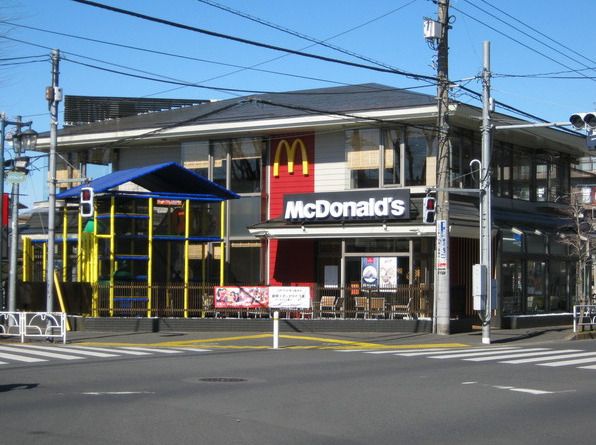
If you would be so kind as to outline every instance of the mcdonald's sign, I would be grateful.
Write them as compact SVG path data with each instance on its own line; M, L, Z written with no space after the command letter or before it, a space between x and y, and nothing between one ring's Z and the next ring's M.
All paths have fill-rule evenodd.
M306 147L302 139L296 137L290 146L288 141L284 139L279 142L276 148L274 156L273 173L273 177L279 177L279 167L282 150L285 148L287 157L288 173L293 174L294 172L294 164L297 148L300 148L300 152L302 161L302 171L304 176L308 176L309 172L308 167L308 159Z

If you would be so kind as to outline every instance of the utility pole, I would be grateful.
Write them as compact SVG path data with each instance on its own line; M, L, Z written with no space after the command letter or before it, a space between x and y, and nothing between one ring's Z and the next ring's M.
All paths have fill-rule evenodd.
M54 278L55 234L56 189L56 158L57 136L58 114L58 105L62 97L61 91L58 86L59 80L59 61L60 57L59 50L54 49L51 54L52 66L52 85L46 89L46 99L48 100L50 115L50 145L48 171L48 230L47 253L46 276L46 310L48 313L53 312Z
M449 127L448 119L449 103L448 54L449 0L438 0L438 21L440 25L440 36L438 40L438 52L437 67L438 87L438 151L437 174L437 194L435 264L434 297L435 301L434 330L437 334L446 335L450 334L450 293L449 260L449 195L448 191L449 183L449 168L450 150Z
M10 224L11 230L10 237L11 241L9 247L9 269L8 292L8 312L16 312L16 293L17 271L18 241L18 214L19 196L20 188L18 182L13 182L11 193L11 215ZM13 147L15 151L14 163L21 155L21 143L20 138L13 138ZM17 128L17 132L20 133L20 129L22 122L21 116L16 116Z
M482 139L481 161L480 196L480 264L485 267L486 273L484 294L486 300L484 306L485 312L482 321L482 343L491 344L490 331L490 325L492 314L492 246L491 179L491 158L492 134L490 86L491 73L490 68L490 42L486 41L483 44L483 69L482 73L483 87Z

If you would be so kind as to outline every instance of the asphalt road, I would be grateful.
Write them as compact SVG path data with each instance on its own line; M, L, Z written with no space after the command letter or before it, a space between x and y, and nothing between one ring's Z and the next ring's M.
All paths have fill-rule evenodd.
M468 361L470 356L439 359L428 352L418 355L408 349L397 350L400 355L384 350L237 349L187 350L178 347L176 353L95 357L89 355L77 360L49 359L45 362L11 363L0 368L0 439L1 443L68 444L341 444L498 444L523 443L558 444L571 441L590 442L593 430L596 371L572 366L542 366L536 363L510 364L494 361ZM581 349L581 353L596 352L596 343L592 341L549 343L544 354L570 349ZM507 355L505 349L497 355ZM538 354L543 350L526 352Z

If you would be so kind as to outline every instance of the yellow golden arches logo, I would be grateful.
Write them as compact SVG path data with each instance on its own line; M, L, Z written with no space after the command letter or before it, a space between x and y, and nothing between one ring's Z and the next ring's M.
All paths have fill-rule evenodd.
M294 172L294 162L297 148L300 148L303 175L308 177L308 159L306 147L302 139L296 138L291 145L285 139L280 141L277 146L274 157L273 172L273 177L279 177L279 164L282 150L285 148L287 156L288 173L293 174Z

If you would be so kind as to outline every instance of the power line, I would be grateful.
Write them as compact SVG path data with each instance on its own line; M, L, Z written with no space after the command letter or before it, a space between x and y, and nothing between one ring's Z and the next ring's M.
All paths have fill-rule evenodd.
M512 19L525 26L533 31L565 49L584 59L593 64L596 64L595 60L589 58L573 49L573 48L567 46L557 41L533 27L523 22L515 17L500 9L493 4L490 3L485 0L480 0L484 3L500 12L504 15Z
M256 41L191 26L180 23L127 10L87 0L71 0L71 1L118 13L135 17L140 19L194 32L212 36L250 45L297 55L304 57L353 67L366 69L374 71L401 75L418 80L423 80L435 82L437 81L436 77L411 73L400 70L392 69L369 65L313 54Z
M354 57L390 69L397 70L397 68L345 49L333 44L327 43L327 41L365 26L400 10L416 2L418 0L412 0L405 4L388 12L367 21L357 26L344 31L325 40L321 40L262 19L234 9L211 0L196 0L200 2L231 13L266 26L314 43Z
M573 68L545 54L518 40L475 17L459 9L452 5L451 8L457 11L475 21L494 31L503 36L528 49L533 52L540 55L545 58L557 64L569 69L573 69ZM80 0L72 0L75 1L82 1Z
M168 52L139 47L120 43L103 40L66 33L28 26L0 20L0 23L5 23L13 26L20 27L37 31L77 39L117 47L128 49L159 55L212 64L261 72L278 75L330 83L341 85L348 85L344 83L331 80L288 73L270 70L261 69L228 63L199 58Z
M495 15L468 0L463 0L467 3L504 24L510 27L533 40L563 56L587 68L588 68L588 65L572 57L548 44L545 43L531 35L525 31L507 22ZM521 21L524 26L528 26ZM500 11L504 13L501 9Z

